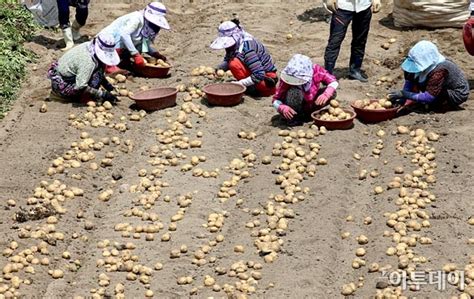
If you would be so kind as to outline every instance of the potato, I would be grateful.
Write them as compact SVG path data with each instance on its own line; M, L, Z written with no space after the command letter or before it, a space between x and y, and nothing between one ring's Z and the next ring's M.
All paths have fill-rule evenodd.
M245 251L245 250L244 246L240 245L236 245L234 248L234 252L239 253L244 253Z
M271 164L272 160L270 156L264 156L262 159L262 164L269 165L267 164Z
M54 270L50 270L49 273L52 277L52 278L57 279L63 278L64 276L64 272L62 270L56 269Z
M121 74L117 74L115 77L115 80L119 83L124 83L126 81L127 77L125 75Z
M225 71L220 69L218 70L217 71L217 76L220 77L224 77L226 73L225 72Z
M397 132L400 134L407 134L409 133L409 129L405 126L398 126L397 128Z
M381 186L376 186L374 189L374 193L377 194L381 194L385 191L384 190Z
M356 255L359 257L365 256L366 252L367 251L363 248L360 248L356 249Z
M39 113L46 113L48 111L48 107L46 103L43 103L41 106L39 111L41 112Z
M338 101L336 100L331 100L330 103L329 103L331 107L336 108L340 107L340 105Z

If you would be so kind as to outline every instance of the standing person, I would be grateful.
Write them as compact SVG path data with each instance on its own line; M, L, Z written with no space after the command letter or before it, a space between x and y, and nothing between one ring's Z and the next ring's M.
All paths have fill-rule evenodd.
M331 18L329 39L325 52L325 68L332 74L336 65L336 61L339 55L341 45L345 37L349 25L352 21L352 32L351 55L349 65L349 78L363 82L368 82L367 77L361 73L361 68L365 53L365 49L369 31L372 12L377 13L381 8L381 4L380 0L323 0L329 10L333 13Z
M122 61L126 65L132 56L136 67L143 67L146 63L141 53L146 53L151 56L166 61L166 57L162 55L156 50L152 46L155 39L161 29L170 30L169 24L165 17L167 13L166 7L161 2L152 2L146 6L145 10L136 11L120 17L115 20L108 26L101 31L101 34L109 34L113 35L116 43L116 47ZM107 66L106 73L118 73L125 71L115 66Z
M218 68L225 70L230 70L238 83L247 87L247 93L256 96L260 96L264 97L274 95L276 88L276 83L278 82L277 69L273 62L272 57L263 44L248 33L240 26L240 22L236 19L221 23L218 28L218 36L210 46L212 49L217 50L225 49L226 53L223 61Z
M104 72L105 65L115 65L119 63L120 59L115 49L115 42L113 36L104 34L100 34L91 41L79 45L66 52L58 61L53 63L48 72L48 77L51 81L52 92L61 97L76 101L87 101L90 99L98 101L107 101L114 102L118 99L110 92L115 88L106 80ZM101 86L106 90L99 90Z
M405 83L402 90L392 92L387 96L390 100L400 102L406 106L417 103L422 104L427 104L433 108L454 108L467 101L469 94L469 84L464 74L457 65L440 54L436 45L429 41L420 41L410 50L408 56L401 66L404 71L405 77Z
M74 47L74 41L81 39L80 28L85 25L88 17L88 7L90 0L56 0L58 8L58 16L60 27L62 30L64 39L66 46L61 50L66 51ZM69 20L70 12L70 6L76 7L75 19L71 25Z
M321 66L317 64L313 64L310 58L300 54L296 54L290 60L281 74L281 81L273 98L273 107L291 124L297 124L305 120L318 107L322 107L328 103L330 99L334 97L338 86L336 78ZM326 86L324 89L321 84Z

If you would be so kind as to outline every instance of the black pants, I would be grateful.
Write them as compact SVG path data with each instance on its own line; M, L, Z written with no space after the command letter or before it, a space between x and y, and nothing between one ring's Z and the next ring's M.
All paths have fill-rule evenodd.
M356 69L360 69L364 57L366 44L370 27L370 23L372 15L371 7L358 13L339 9L332 16L330 27L330 34L327 47L325 51L325 68L332 74L339 54L341 45L345 37L349 25L352 20L352 39L351 48L350 67Z
M76 21L82 26L84 26L88 17L88 8L89 0L57 0L58 10L58 15L60 26L63 29L70 27L69 17L70 11L70 6L76 7Z

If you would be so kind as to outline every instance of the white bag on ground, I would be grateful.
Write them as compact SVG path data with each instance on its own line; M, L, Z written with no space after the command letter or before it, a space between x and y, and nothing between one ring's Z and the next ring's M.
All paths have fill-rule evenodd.
M394 0L393 16L395 26L400 27L427 27L431 28L452 27L462 27L463 25L469 17L469 0Z
M34 16L38 23L43 26L48 27L53 27L59 25L58 16L58 9L56 0L23 0L22 2Z

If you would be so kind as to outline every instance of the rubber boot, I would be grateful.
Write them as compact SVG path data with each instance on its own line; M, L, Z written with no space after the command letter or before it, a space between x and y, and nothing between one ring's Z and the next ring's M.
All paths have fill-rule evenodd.
M71 26L67 28L63 29L63 34L66 47L61 49L63 51L67 51L72 48L74 47L74 43Z
M80 33L80 29L82 26L75 20L72 24L71 29L72 27L72 36L74 41L76 41L78 40L82 37Z
M367 77L363 75L360 69L361 68L356 67L353 65L351 65L349 71L349 78L355 80L357 80L363 83L369 82L368 81Z

